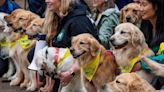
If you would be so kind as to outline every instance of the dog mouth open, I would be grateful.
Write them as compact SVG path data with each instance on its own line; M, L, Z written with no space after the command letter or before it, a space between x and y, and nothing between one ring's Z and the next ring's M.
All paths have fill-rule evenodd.
M115 49L120 49L124 47L128 44L128 43L127 39L125 42L121 44L117 44L113 43L111 44L113 45Z
M70 51L73 57L73 58L77 58L81 56L86 53L86 51L80 52L82 53L75 51L77 50L71 49Z

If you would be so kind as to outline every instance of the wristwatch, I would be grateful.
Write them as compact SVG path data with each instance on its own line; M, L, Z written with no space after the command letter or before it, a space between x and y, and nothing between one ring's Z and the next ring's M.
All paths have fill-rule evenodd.
M75 76L75 72L71 69L69 71L72 76Z

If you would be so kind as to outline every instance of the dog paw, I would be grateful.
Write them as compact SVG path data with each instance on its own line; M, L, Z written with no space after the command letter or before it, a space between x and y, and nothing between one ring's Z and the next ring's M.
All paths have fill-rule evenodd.
M16 79L16 75L14 75L10 77L9 76L8 80L12 80Z
M6 73L1 77L4 78L8 78L7 75L7 73Z
M22 88L24 88L28 87L29 81L28 80L24 80L24 82L20 84L21 89Z
M20 84L21 80L17 78L15 79L10 82L10 86L16 86Z
M31 86L27 88L26 91L33 91L37 90L37 87L33 86Z

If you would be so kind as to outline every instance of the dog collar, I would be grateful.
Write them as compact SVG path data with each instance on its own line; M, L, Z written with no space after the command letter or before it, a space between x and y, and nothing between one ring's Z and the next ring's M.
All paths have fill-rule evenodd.
M139 55L135 57L130 61L130 65L128 66L122 66L121 68L121 72L124 73L130 73L132 70L135 64L138 62L139 56L146 52L147 49L144 49Z
M89 80L89 83L91 81L98 68L100 61L100 52L98 52L97 56L91 61L92 62L88 64L83 66L81 69L81 70L84 74L85 78Z

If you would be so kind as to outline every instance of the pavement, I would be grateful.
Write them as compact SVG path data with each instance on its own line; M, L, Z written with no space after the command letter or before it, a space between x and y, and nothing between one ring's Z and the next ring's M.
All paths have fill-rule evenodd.
M1 78L0 79L0 92L26 92L26 90L24 89L22 89L18 86L14 86L12 87L8 84L11 82L1 82L5 79Z

